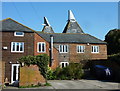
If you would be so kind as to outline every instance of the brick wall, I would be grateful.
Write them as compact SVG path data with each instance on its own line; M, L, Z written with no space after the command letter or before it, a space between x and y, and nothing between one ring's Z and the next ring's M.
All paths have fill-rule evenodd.
M49 47L50 48L49 42L48 42L45 40L40 36L36 33L34 33L34 37L35 35L34 40L34 55L47 54L49 57L50 55ZM58 50L55 48L53 48L53 57L54 61L53 59L53 66L52 64L51 69L55 69L58 65ZM37 43L39 42L45 42L46 46L46 52L44 53L38 53L37 50Z
M106 45L102 44L88 44L90 45L84 44L70 44L70 61L79 62L82 60L90 60L103 59L107 59L107 49ZM85 52L83 53L77 53L76 50L76 46L78 45L84 45L85 47ZM96 46L94 45L99 46L99 53L91 53L91 49L93 48L91 48L93 45Z
M36 65L31 65L28 67L29 66L20 67L20 75L19 86L28 86L32 85L45 84L46 82L45 78L40 74L39 67Z
M70 43L72 44L62 43L63 46L63 44L68 45L68 49L69 49L68 53L58 53L58 58L59 62L69 61L72 62L80 62L82 60L90 60L103 59L107 59L107 46L104 44L88 44L90 45L84 44L74 44ZM77 45L84 45L85 47L85 52L83 53L77 53L76 48ZM99 46L99 53L91 53L91 46L92 46L95 45ZM58 51L59 49L59 45L61 45L57 43L53 45L55 46ZM55 53L54 55L56 55Z
M34 33L24 33L24 37L22 37L14 36L14 32L2 32L2 47L8 47L8 49L6 50L2 50L2 61L6 62L5 63L5 78L3 79L8 78L8 81L11 82L11 65L12 64L16 63L14 64L16 64L19 58L23 56L32 55L34 54L33 48L34 46ZM24 53L11 53L11 42L24 42ZM8 62L13 62L10 64L11 63Z
M0 84L1 86L4 82L4 78L5 66L3 61L0 61Z

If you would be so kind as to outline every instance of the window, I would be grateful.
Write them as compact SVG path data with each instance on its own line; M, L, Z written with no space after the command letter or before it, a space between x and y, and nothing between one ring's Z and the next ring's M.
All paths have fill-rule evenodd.
M85 51L85 46L79 45L77 45L77 53L84 53Z
M14 36L24 36L24 32L14 32Z
M67 67L69 64L69 62L61 62L60 65L62 68L65 67Z
M59 45L59 52L62 53L67 53L68 51L68 45Z
M11 52L24 52L24 43L22 42L11 42Z
M38 52L43 53L44 53L46 49L45 44L45 42L38 42L38 46L37 49L38 47Z
M92 53L99 53L99 46L92 46Z

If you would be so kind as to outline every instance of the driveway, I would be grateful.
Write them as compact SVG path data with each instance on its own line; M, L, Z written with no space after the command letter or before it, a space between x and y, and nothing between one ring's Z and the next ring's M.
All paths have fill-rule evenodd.
M52 86L48 86L35 88L24 88L26 89L22 88L10 87L8 87L1 91L37 91L41 90L42 91L47 91L45 90L49 89L49 91L60 91L57 89L70 89L67 91L71 90L69 91L72 91L72 89L85 89L87 90L92 89L90 90L94 89L98 90L99 89L106 91L108 91L109 88L109 91L115 91L113 90L118 91L119 88L120 90L120 83L110 82L105 82L97 80L49 80L48 83L51 83Z
M120 89L120 85L119 87L120 83L110 82L106 82L95 80L49 80L48 82L52 84L50 85L52 85L54 89Z

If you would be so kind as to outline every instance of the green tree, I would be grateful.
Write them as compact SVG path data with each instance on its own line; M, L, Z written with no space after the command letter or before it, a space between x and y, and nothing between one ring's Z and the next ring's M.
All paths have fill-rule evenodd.
M107 33L105 37L105 41L107 42L107 50L108 48L107 52L108 50L108 55L119 53L120 53L120 29L115 29L111 30Z

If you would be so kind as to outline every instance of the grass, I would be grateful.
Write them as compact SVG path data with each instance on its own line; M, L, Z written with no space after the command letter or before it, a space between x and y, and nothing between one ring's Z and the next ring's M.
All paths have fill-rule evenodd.
M44 84L44 86L53 86L49 83L45 83L47 84Z
M46 83L43 85L33 85L33 84L26 86L19 86L19 88L32 88L45 86L51 86L51 84L50 83Z

